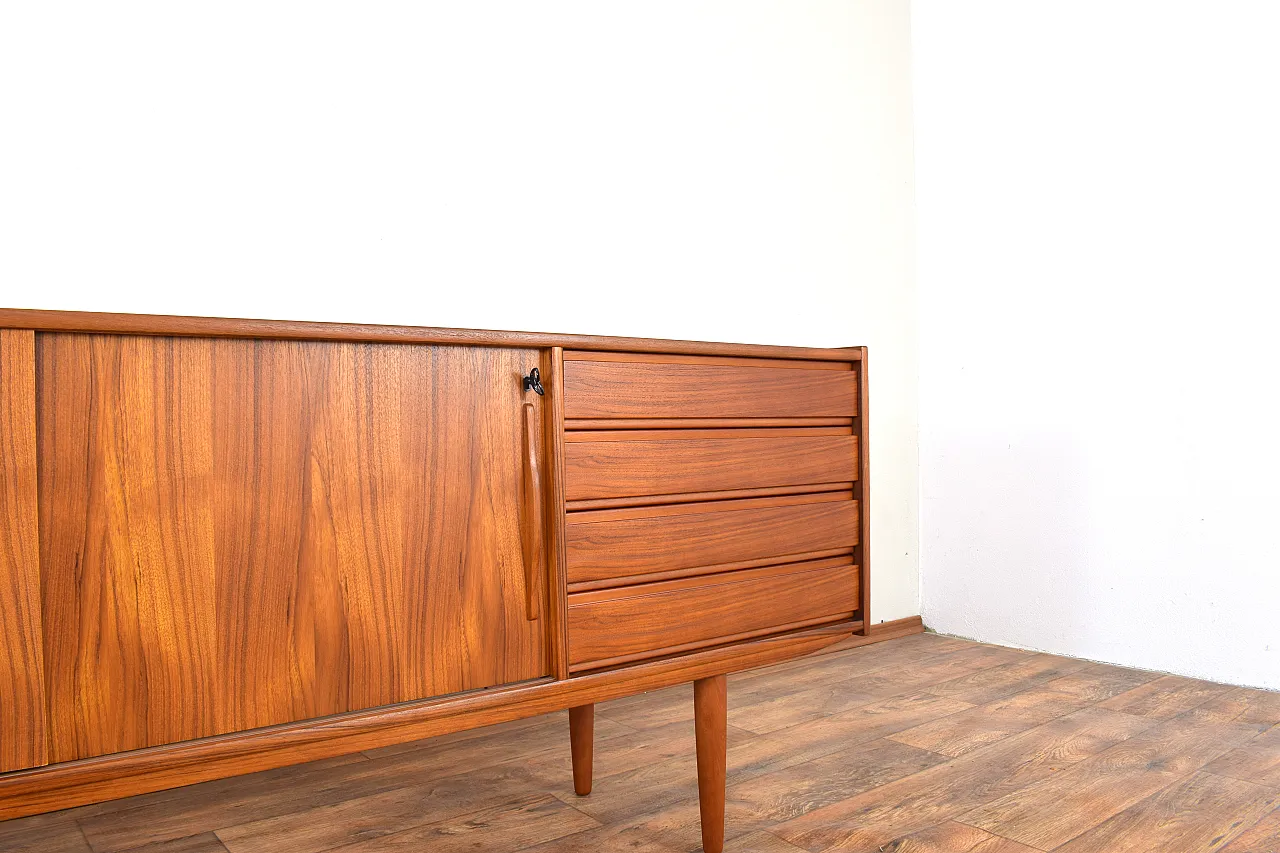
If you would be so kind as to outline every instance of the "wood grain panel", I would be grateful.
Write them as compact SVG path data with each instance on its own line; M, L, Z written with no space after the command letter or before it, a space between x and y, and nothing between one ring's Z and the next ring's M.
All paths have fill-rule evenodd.
M540 624L526 624L520 510L522 435L519 377L537 353L503 349L218 341L217 411L229 437L218 445L223 497L218 501L220 548L230 573L220 587L219 634L226 663L227 731L262 726L532 678L546 673ZM248 595L247 590L269 590L270 596Z
M492 348L44 334L41 338L41 514L47 575L45 586L50 703L57 760L98 755L534 678L547 672L542 625L526 621L520 519L522 372L537 363L538 352Z
M645 418L849 417L857 414L857 373L849 370L820 370L707 363L661 363L565 360L564 367L566 419Z
M623 589L573 595L569 601L569 647L571 664L618 660L674 647L686 648L698 644L711 644L725 638L813 620L849 618L858 605L858 578L856 566L837 560L737 572L708 577L633 586Z
M211 505L213 420L210 407L211 343L203 340L43 334L38 338L40 523L45 650L51 761L61 761L216 734L215 700L214 561Z
M851 435L770 435L771 430L745 430L735 437L695 437L683 432L679 438L653 440L651 435L639 440L572 441L565 444L565 469L567 500L581 500L733 490L852 481L858 476L857 439Z
M25 330L0 330L0 773L46 763L44 662L43 658L37 502L36 391L34 332Z
M618 517L618 513L646 513L644 509L604 510L593 513L577 513L566 527L566 554L569 583L576 583L804 553L857 545L858 504L835 493L832 498L799 502L800 498L765 499L773 505L723 509L711 503L655 508L652 514ZM580 523L588 516L602 516L608 520Z

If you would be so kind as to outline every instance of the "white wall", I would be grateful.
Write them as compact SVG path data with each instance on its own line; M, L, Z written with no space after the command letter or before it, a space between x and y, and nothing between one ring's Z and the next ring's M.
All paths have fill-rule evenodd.
M942 632L1230 682L1280 689L1280 455L1276 339L1280 246L1280 6L1267 2L1207 2L916 0L914 10L921 326L922 591L925 622Z
M867 344L872 348L874 618L891 619L918 613L915 295L911 265L912 167L907 0L543 2L107 4L9 3L0 14L0 304L23 307L361 321L836 346Z

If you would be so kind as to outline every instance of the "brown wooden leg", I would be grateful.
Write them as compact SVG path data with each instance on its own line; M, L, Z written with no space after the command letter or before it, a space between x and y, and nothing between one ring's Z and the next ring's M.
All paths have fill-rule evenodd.
M569 709L572 768L575 792L580 796L585 796L591 793L592 785L594 703Z
M724 825L727 746L726 738L727 696L727 683L724 674L694 681L696 747L703 853L722 853L725 829Z

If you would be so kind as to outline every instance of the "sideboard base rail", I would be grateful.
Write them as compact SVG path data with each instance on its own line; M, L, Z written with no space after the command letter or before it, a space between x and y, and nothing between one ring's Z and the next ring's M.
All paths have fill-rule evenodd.
M848 637L862 626L845 623L558 681L547 679L446 698L421 701L57 764L0 775L0 821L20 817L305 762L548 713L705 678L768 665L810 653Z

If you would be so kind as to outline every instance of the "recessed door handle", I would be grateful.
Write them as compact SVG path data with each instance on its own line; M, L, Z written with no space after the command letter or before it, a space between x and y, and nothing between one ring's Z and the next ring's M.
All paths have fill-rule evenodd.
M540 470L537 455L537 434L539 423L536 408L533 403L523 403L524 471L522 485L524 512L522 536L527 618L532 621L539 618L542 595L541 580L543 573L543 501Z

